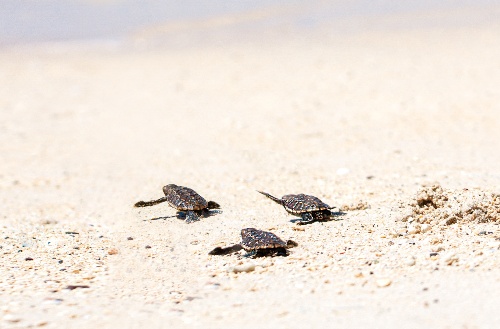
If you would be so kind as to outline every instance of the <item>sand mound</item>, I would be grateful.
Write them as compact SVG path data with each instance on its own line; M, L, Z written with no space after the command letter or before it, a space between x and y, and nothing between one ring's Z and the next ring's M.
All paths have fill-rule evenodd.
M415 200L410 203L410 210L403 216L402 221L409 223L408 228L408 233L412 234L428 231L432 226L439 225L450 225L456 223L483 223L500 221L500 195L483 191L476 189L449 190L443 189L438 183L430 186L424 186L417 194Z

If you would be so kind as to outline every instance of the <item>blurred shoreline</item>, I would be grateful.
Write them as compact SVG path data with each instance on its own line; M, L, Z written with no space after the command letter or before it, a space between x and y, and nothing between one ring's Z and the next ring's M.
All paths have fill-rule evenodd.
M39 2L6 0L0 6L0 47L18 46L37 44L69 42L111 44L181 45L188 43L197 44L222 38L226 41L257 38L314 32L341 35L379 30L387 30L472 27L496 24L500 6L497 2L484 0L480 1L369 1L365 0L349 1L252 1L234 3L226 1L212 1L209 6L204 2L195 1L175 2L152 1L145 3L130 1L87 1L71 2L59 1Z

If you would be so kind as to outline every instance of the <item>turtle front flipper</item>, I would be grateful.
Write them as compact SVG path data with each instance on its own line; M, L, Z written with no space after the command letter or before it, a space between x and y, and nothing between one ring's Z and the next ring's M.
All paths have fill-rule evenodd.
M193 222L198 221L200 220L199 216L195 212L190 210L186 212L186 223L188 223L188 224Z
M167 201L167 199L166 197L162 197L162 198L156 200L146 201L140 201L134 204L134 207L144 207L151 206Z
M321 221L325 220L329 220L332 216L332 212L329 210L321 210L323 211L319 211L315 212L312 214L315 220Z
M248 252L244 255L243 256L243 257L248 258L256 258L258 251L259 250L252 250Z
M223 212L220 210L212 210L209 208L204 208L198 213L199 215L205 218L209 217L215 214L219 214Z
M301 219L296 223L300 225L311 223L315 221L315 219L311 213L310 212L306 212L301 214Z

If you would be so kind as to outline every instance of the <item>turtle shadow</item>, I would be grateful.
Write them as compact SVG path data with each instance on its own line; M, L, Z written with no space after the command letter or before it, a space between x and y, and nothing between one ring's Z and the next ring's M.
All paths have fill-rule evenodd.
M164 220L171 218L175 218L178 216L174 215L170 215L172 216L164 216L156 217L148 219L142 220L145 221L154 221L163 219Z
M186 216L186 212L180 211L175 214L176 215L165 216L161 216L143 220L144 221L148 221L155 220L153 221L160 220L164 220L172 218L176 218L180 220L186 220L187 214ZM219 214L223 212L220 210L210 210L208 211L204 211L201 215L200 213L200 217L205 218L214 216L217 214Z
M252 259L264 257L288 257L290 253L286 248L280 247L279 248L261 249L250 252L244 255L238 254L238 259ZM228 255L237 253L244 248L240 244L236 244L231 246L223 248L224 247L217 247L208 253L210 255Z
M242 258L250 258L252 259L264 257L287 257L291 254L290 253L286 248L280 247L279 248L263 249L258 250L254 253L251 252L247 254L242 256Z
M291 254L287 248L292 248L299 246L298 243L292 240L287 240L287 247L282 247L259 249L247 252L248 253L244 255L238 254L239 259L247 258L251 258L253 259L263 257L287 257ZM226 247L217 247L212 250L207 254L211 255L227 255L236 253L244 249L241 244L236 244Z
M331 211L331 215L327 218L321 219L317 219L313 221L309 222L303 223L300 218L294 218L289 221L298 225L308 225L312 224L316 222L321 222L321 223L325 222L338 221L344 220L345 219L341 217L345 215L348 213L338 210L340 211L333 212L335 211Z
M223 248L224 247L217 247L208 253L210 255L227 255L232 254L238 252L244 248L239 244L236 244L231 246Z
M203 211L199 212L201 213L197 213L200 218L207 218L223 213L222 210L207 210ZM187 213L184 211L178 211L176 215L171 217L175 217L178 219L185 220L187 216Z

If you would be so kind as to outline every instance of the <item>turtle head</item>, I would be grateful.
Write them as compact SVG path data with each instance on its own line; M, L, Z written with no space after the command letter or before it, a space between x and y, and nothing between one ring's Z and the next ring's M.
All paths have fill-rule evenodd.
M217 203L213 201L208 201L207 206L208 209L219 209L220 207L221 206Z

